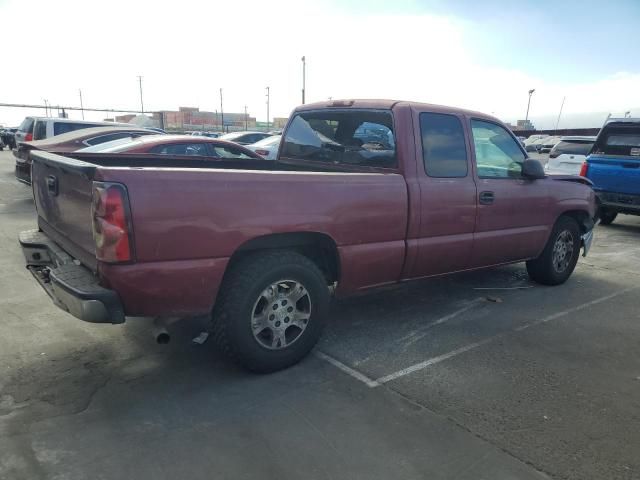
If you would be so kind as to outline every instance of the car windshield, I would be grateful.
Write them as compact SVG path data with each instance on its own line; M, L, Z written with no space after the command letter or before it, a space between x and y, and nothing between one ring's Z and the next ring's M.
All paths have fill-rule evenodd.
M34 120L32 117L26 117L23 121L18 128L18 131L27 132L27 133L31 132L33 128Z

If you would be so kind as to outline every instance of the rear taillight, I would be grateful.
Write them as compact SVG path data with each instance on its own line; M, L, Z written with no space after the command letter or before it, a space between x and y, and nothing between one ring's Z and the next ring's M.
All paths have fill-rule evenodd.
M112 263L132 261L132 238L131 219L127 192L125 186L117 183L93 182L92 207L93 233L96 249L96 258L100 261Z
M262 156L267 156L269 155L269 151L268 150L264 150L258 149L259 150L255 150L255 153Z
M33 139L33 134L31 133L27 133L25 136L25 140L23 141L32 141Z
M588 164L586 161L582 164L579 175L583 177L586 177L588 173Z

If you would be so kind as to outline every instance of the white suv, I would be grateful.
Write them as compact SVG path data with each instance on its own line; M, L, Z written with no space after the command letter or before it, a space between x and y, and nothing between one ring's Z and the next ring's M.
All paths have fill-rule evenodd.
M596 136L567 136L561 138L559 142L553 147L549 155L549 160L545 167L546 173L551 174L579 175L581 167L594 144Z
M93 127L108 126L125 126L132 127L128 124L110 122L101 122L67 119L68 118L45 117L36 117L34 120L32 140L40 140L76 130Z

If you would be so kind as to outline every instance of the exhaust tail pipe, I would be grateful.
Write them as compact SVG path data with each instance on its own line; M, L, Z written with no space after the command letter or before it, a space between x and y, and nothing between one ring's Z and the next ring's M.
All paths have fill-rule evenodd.
M153 323L152 328L152 334L157 344L169 344L171 337L166 327L166 319L160 318L156 318Z

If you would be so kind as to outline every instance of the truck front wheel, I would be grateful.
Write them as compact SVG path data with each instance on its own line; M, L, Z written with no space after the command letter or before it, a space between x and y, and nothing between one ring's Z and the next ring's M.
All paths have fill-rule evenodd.
M545 285L558 285L564 283L571 275L577 263L580 252L581 242L579 226L575 219L567 216L561 216L556 223L549 239L542 253L538 258L526 262L527 271L532 280Z
M321 270L307 257L292 251L272 251L252 254L238 261L227 274L219 293L213 313L213 336L217 344L229 357L249 370L262 373L276 371L293 365L307 355L319 339L325 323L330 300L329 289Z

